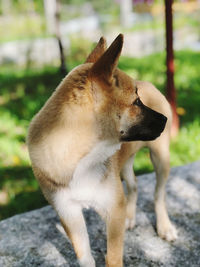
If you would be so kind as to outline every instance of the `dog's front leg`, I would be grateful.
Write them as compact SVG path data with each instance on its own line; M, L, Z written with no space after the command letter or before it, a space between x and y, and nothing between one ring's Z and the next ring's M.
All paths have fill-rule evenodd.
M122 267L123 265L123 247L124 235L125 227L126 207L126 203L124 195L122 185L120 180L119 182L118 188L117 190L115 196L116 194L116 199L108 212L106 220L107 228L107 247L106 266L109 267Z
M81 267L96 267L95 262L92 256L89 241L87 230L84 218L82 213L82 209L79 203L77 203L71 200L68 200L68 196L66 190L56 192L54 199L54 201L53 205L59 216L64 229L66 233L70 239L73 246Z
M134 155L133 155L126 161L121 171L121 175L124 180L126 181L127 191L127 197L126 216L126 229L132 229L135 225L136 212L137 192L137 179L133 171L133 163Z

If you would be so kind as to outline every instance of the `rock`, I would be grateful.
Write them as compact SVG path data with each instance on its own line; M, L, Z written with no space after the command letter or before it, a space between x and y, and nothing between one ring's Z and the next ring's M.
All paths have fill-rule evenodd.
M124 266L137 266L141 267L146 266L189 266L191 267L200 266L200 160L191 164L180 167L172 168L169 181L167 187L167 202L168 210L173 222L177 227L179 232L179 237L177 241L170 243L160 239L157 235L155 229L155 218L153 204L153 193L155 184L154 173L140 176L138 180L139 195L136 222L136 227L132 230L126 232L125 240L124 259ZM0 222L0 266L5 267L17 267L40 266L44 267L63 266L78 267L75 255L69 240L66 236L55 212L50 206L15 216ZM93 254L97 263L97 267L105 266L104 256L106 249L106 244L105 225L97 214L93 211L86 211L85 216L87 223L91 244Z

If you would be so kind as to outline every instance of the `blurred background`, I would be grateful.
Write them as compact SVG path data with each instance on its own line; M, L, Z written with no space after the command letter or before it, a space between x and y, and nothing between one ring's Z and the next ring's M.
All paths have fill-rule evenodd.
M22 212L41 207L47 204L43 197L32 172L25 142L28 126L31 119L45 102L62 79L74 66L83 63L88 54L102 35L106 36L108 44L121 32L126 36L122 56L118 66L135 79L146 80L151 82L166 95L166 52L165 29L165 0L159 0L62 0L0 0L0 220ZM173 2L173 27L175 66L175 85L177 97L177 112L179 116L180 124L178 135L171 141L171 166L182 165L200 159L200 1L196 0L178 0ZM137 154L134 166L135 172L139 174L153 171L148 151L144 149Z

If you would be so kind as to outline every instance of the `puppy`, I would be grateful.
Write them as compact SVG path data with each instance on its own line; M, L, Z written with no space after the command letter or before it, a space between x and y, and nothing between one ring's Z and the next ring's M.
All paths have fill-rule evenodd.
M85 63L72 70L63 80L43 107L33 119L30 125L27 140L28 147L34 173L46 198L56 211L67 234L71 241L81 266L88 267L95 267L95 262L91 253L86 226L82 212L83 207L92 207L105 219L107 228L107 246L106 267L123 267L123 243L125 224L131 228L134 224L136 198L136 186L132 169L132 158L134 154L142 145L150 146L152 158L157 172L157 184L155 198L158 232L161 237L171 240L175 237L174 229L169 220L164 202L164 190L169 168L168 156L170 113L169 107L165 99L151 84L135 81L123 72L117 68L118 61L123 45L123 35L120 34L106 50L106 41L102 37L96 47L88 57ZM121 176L127 181L128 193L127 199L124 193L121 181ZM161 136L168 119L166 130Z

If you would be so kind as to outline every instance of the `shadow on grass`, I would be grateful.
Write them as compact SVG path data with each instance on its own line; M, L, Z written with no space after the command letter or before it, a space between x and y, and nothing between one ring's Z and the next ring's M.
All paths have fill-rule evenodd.
M0 205L0 219L4 219L14 215L20 213L39 208L47 205L47 203L43 196L38 184L36 180L33 175L31 168L27 167L20 166L18 167L0 168L0 178L1 176L0 185L0 190L6 193L7 197L6 203Z
M30 120L33 116L41 107L49 97L60 82L63 77L58 71L57 69L52 68L48 68L40 71L28 71L6 73L0 74L1 101L0 108L1 111L6 111L15 116L19 120Z

